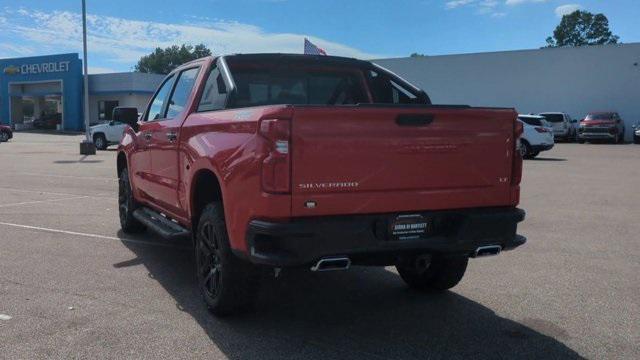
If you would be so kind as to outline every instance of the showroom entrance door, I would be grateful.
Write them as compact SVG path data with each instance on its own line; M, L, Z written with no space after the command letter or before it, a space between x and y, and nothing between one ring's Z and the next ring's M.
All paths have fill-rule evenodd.
M63 83L60 79L55 81L27 82L13 82L9 83L9 93L10 121L16 130L27 130L32 129L49 130L64 129L64 110Z

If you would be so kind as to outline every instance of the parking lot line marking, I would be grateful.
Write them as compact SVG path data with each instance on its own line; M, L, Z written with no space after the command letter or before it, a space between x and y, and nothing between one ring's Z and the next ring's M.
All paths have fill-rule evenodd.
M143 245L172 248L177 249L190 249L186 246L179 246L171 244L166 244L148 241L131 239L104 235L86 233L71 231L56 229L41 227L19 224L12 223L0 222L0 225L17 228L46 232L63 234L97 239L110 240L114 240L136 244Z
M71 200L75 200L79 199L90 198L87 196L78 196L76 197L65 198L55 199L41 200L35 201L31 201L16 203L4 204L0 204L0 208L16 206L27 205L43 203L52 202Z
M117 199L116 198L118 197L115 196L111 197L105 195L107 194L89 195L80 194L64 193L52 192L36 190L30 190L18 189L14 188L0 187L0 190L12 191L17 192L21 192L34 193L51 195L68 196L85 196L91 198Z

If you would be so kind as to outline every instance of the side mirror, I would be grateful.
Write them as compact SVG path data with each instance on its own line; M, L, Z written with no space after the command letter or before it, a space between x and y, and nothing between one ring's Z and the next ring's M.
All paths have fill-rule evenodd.
M138 112L137 108L133 107L117 107L113 109L113 114L112 116L113 122L119 122L124 123L128 125L137 132L139 127L138 126Z

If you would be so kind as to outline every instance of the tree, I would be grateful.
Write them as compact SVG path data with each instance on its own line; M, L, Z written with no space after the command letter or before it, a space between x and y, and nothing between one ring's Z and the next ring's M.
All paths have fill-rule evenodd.
M415 58L427 57L426 56L426 55L419 53L418 53L415 52L411 54L410 57Z
M199 44L194 46L184 44L180 46L174 45L164 49L160 48L156 48L151 54L141 57L137 64L135 65L134 70L138 72L148 73L167 74L183 63L203 57L212 55L211 51L203 44Z
M563 16L562 20L553 33L553 37L548 37L546 41L548 47L557 47L595 45L610 44L614 44L618 43L619 37L612 34L609 28L609 22L607 18L604 14L593 14L587 11L576 10L575 12Z

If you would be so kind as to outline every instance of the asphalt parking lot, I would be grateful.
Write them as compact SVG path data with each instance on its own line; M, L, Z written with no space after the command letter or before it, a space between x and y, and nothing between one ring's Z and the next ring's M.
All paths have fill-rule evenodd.
M315 274L304 272L284 272L279 279L265 281L255 312L242 317L219 320L208 314L199 297L193 276L192 251L187 244L161 241L149 234L133 237L119 233L114 150L89 157L77 156L80 137L18 133L10 143L0 144L0 315L0 358L284 358L324 359L431 358L640 358L640 169L640 146L559 144L536 160L526 161L521 206L529 214L519 231L530 239L523 248L494 257L472 260L463 281L450 292L422 294L408 290L392 268L353 268L346 272Z

